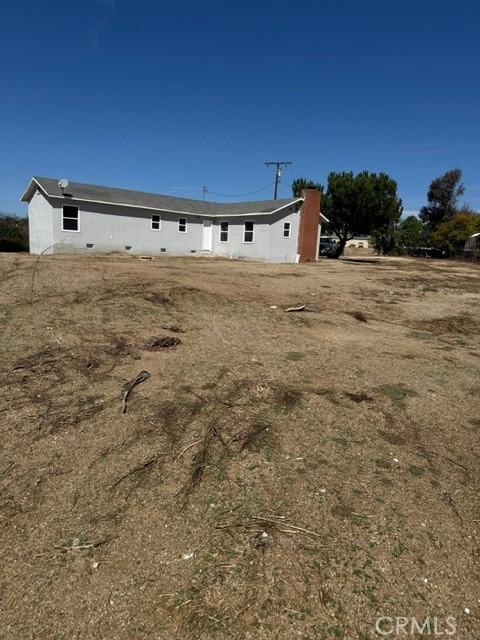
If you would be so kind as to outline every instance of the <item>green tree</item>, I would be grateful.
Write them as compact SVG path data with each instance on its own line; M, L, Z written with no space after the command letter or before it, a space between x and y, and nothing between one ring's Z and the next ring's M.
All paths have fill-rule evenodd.
M450 219L438 225L436 229L430 237L433 245L447 249L453 253L462 249L466 240L475 233L480 232L480 216L467 208L458 213Z
M423 226L420 220L415 215L411 215L401 221L398 227L396 237L396 244L400 249L403 247L416 247L421 243L423 232Z
M295 178L292 183L292 192L294 197L301 197L302 191L305 189L316 189L323 192L323 186L319 183L315 183L314 181L303 178Z
M372 231L370 238L372 243L379 254L388 255L396 248L397 228L395 221L391 220L388 223L379 228Z
M0 214L0 251L28 251L29 246L28 233L28 219L6 214Z
M430 185L427 195L428 205L422 208L420 212L420 218L426 227L427 231L431 232L441 223L452 218L458 212L458 200L463 194L465 189L462 183L462 171L456 168L433 180Z
M342 254L348 240L357 235L376 235L380 244L387 248L388 238L394 226L400 218L402 211L402 203L397 194L397 185L395 181L383 172L378 174L365 171L355 175L351 172L330 173L326 192L323 198L322 212L329 218L328 228L340 238L333 257L337 258Z

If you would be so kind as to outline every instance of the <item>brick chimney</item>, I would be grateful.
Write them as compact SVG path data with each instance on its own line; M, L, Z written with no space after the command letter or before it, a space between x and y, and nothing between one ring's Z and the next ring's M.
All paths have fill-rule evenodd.
M318 257L319 243L318 236L319 232L321 192L315 189L306 189L301 192L304 201L300 211L300 215L297 252L299 256L299 262L305 262L316 261Z

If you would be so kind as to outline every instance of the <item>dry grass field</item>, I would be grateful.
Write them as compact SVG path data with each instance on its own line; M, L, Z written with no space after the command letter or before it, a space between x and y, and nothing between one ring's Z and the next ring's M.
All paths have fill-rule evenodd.
M456 617L458 640L480 638L480 509L478 468L480 447L480 269L475 265L394 259L325 261L307 265L271 265L198 258L167 258L145 263L133 257L35 257L0 254L0 551L2 559L0 637L15 640L271 639L362 640L375 637L375 621L381 616ZM133 389L122 414L122 387L144 369L151 377ZM285 313L286 307L305 303L304 312Z

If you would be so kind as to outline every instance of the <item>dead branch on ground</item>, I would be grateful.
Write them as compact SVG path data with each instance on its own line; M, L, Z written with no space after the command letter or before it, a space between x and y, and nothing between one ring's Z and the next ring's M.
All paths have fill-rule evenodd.
M30 291L30 303L32 304L33 303L34 291L34 284L36 273L37 270L39 266L40 260L44 255L45 253L54 247L54 245L50 245L41 252L36 258L34 262L34 266L33 266Z
M95 542L90 542L80 543L79 539L74 539L71 545L54 545L54 549L70 552L70 551L83 550L92 548L96 548L105 544L116 538L118 536L111 536Z
M280 532L290 534L301 533L315 537L321 537L319 533L287 522L284 516L271 516L267 517L263 516L253 516L245 520L228 523L224 523L216 526L217 529L228 529L234 527L242 528L250 530L258 531L258 527L265 527L273 528Z
M178 454L175 460L176 461L178 461L189 449L202 442L201 438L188 445Z
M305 310L306 309L306 305L304 304L302 305L296 306L285 309L286 312L300 312Z
M111 486L111 488L115 488L117 486L123 481L129 477L150 467L158 460L160 456L165 454L156 454L156 455L148 459L144 462L142 464L138 465L130 470L122 476L115 481Z
M452 459L437 452L428 450L422 448L421 450L414 450L417 454L428 459L429 456L432 455L439 457L447 461L461 469L466 473L468 477L470 477L470 473L468 469L463 465Z
M126 405L128 397L131 392L135 386L145 381L150 378L150 373L147 371L141 371L136 377L125 384L123 392L122 401L122 413L126 413L126 409L127 409Z

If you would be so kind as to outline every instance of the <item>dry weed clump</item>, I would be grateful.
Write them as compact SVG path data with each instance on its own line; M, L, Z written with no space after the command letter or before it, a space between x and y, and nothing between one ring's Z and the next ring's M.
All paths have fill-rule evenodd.
M368 321L367 316L361 311L353 311L351 312L345 312L349 315L358 321L361 322L367 323Z
M144 299L152 303L153 304L161 306L162 305L168 305L171 301L168 295L164 293L160 292L148 292L144 295Z
M152 336L143 342L142 348L146 350L152 351L156 351L162 349L170 349L175 347L181 343L181 341L179 338L170 336Z
M211 387L204 396L197 396L199 411L195 414L194 419L201 429L201 437L192 445L187 446L191 456L189 476L183 488L183 492L186 497L201 483L207 469L231 463L241 451L258 451L267 446L274 446L275 438L271 421L265 418L265 411L275 402L271 386L268 382L239 379ZM184 450L179 455L183 457Z
M302 400L303 392L298 389L294 387L289 387L285 385L281 384L276 384L273 389L273 398L276 404L278 404L282 409L289 410L296 406Z
M161 401L154 408L151 418L151 422L166 438L172 449L175 449L184 436L187 429L205 404L203 399L196 397L192 399L185 398Z
M461 316L450 316L424 320L420 320L410 323L410 327L423 331L428 331L435 335L455 334L459 334L471 337L480 335L480 321L466 315Z

